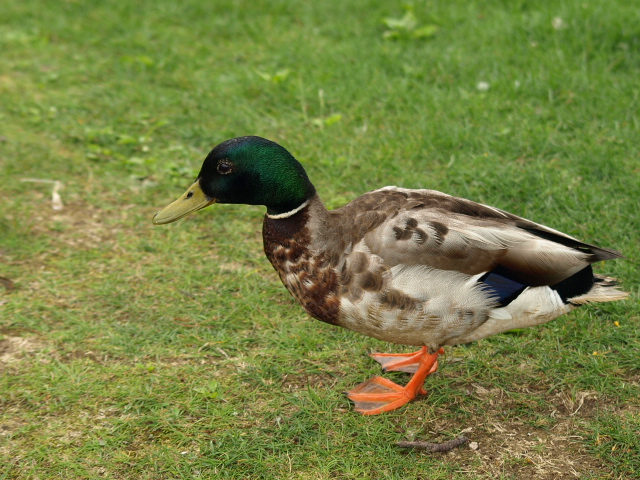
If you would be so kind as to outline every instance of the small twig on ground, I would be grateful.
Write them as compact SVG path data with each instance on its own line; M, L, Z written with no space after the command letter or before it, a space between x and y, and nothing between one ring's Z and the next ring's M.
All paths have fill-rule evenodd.
M411 448L425 450L431 453L440 452L447 452L468 442L469 439L465 436L460 436L450 441L442 443L434 443L422 441L403 441L397 442L397 445L402 448Z
M52 195L52 209L56 211L62 210L64 207L59 191L63 188L62 182L56 180L42 179L28 178L24 178L20 180L23 182L48 183L53 184Z

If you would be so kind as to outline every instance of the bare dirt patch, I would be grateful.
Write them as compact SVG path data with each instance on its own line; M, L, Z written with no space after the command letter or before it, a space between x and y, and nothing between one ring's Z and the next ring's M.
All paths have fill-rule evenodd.
M536 393L533 397L543 395L545 401L536 405L532 398L531 410L525 412L519 400L513 400L513 395L498 388L488 388L472 383L470 395L481 398L482 411L475 411L470 402L462 400L469 408L471 414L466 421L448 418L446 408L436 411L437 419L429 424L429 432L423 432L415 439L440 443L452 439L439 434L443 432L456 432L469 438L468 444L444 454L448 461L459 466L461 472L472 478L532 480L546 480L587 478L612 478L611 467L588 451L584 442L588 434L588 421L601 413L621 414L629 409L627 405L616 405L614 401L593 391L575 392L564 391L546 394Z
M452 454L473 461L472 468L462 470L468 473L483 473L490 478L498 478L501 474L508 478L527 479L568 479L581 478L587 474L600 471L604 474L607 467L587 454L580 443L582 437L576 434L580 427L571 419L563 419L548 430L526 426L521 422L498 422L490 419L485 423L479 425L467 434L478 445L476 450L468 449L465 453Z
M0 340L0 364L9 364L17 362L26 356L33 354L43 349L44 345L41 342L34 338L28 338L12 336L8 336Z

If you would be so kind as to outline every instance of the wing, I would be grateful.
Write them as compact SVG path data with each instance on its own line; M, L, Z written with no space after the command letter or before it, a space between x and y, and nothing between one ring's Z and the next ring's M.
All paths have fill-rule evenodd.
M408 266L417 265L474 275L499 270L507 273L510 278L532 286L553 285L571 276L593 262L620 257L618 252L592 246L555 230L492 207L431 190L410 190L393 187L387 187L364 195L339 210L331 212L330 224L338 225L337 229L328 229L326 234L332 236L336 249L332 256L337 259L351 246L363 241L370 252L379 257L387 267L399 265Z

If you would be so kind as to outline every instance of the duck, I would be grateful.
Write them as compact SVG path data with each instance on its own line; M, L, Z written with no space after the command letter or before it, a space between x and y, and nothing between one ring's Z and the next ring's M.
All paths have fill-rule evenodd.
M413 374L405 387L378 375L345 392L357 411L368 416L392 411L425 394L424 382L438 367L438 357L444 353L443 347L472 342L507 331L544 324L584 304L622 300L628 295L617 287L616 278L593 273L592 263L623 257L618 251L584 243L564 233L491 206L428 189L410 189L388 186L364 194L338 209L327 210L303 167L285 147L259 136L244 136L221 142L206 156L196 180L183 195L153 216L153 224L168 224L215 203L258 205L267 207L262 227L264 253L288 291L312 318L387 342L419 348L411 353L371 353L385 371L399 371Z

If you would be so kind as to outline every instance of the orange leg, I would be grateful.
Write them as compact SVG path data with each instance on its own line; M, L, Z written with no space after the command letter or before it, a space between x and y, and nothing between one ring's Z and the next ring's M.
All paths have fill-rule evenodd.
M396 409L412 400L419 394L426 394L426 391L422 388L426 377L437 370L437 356L444 353L443 348L433 354L428 353L425 346L421 351L409 355L375 354L374 358L389 356L402 357L397 364L386 366L388 365L382 362L384 368L403 367L414 363L418 364L415 373L404 388L391 381L381 377L375 377L355 387L346 394L354 402L356 410L366 415L372 415Z

